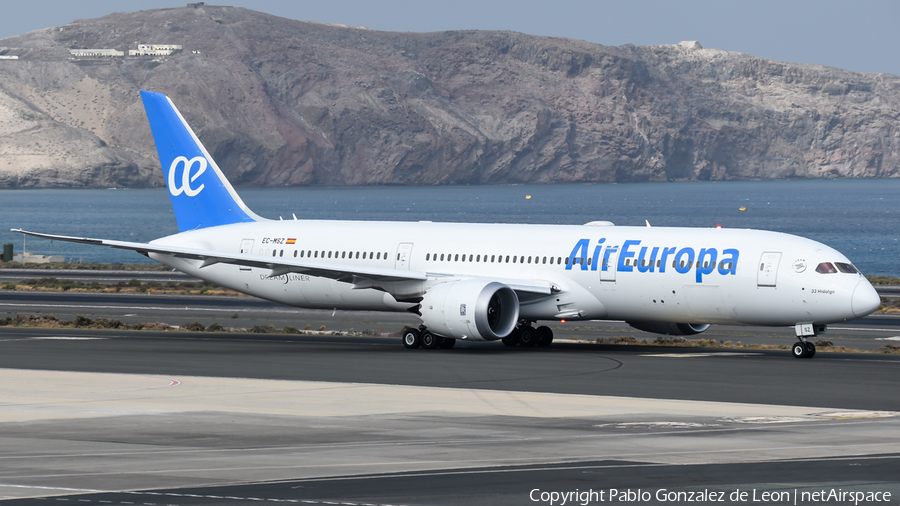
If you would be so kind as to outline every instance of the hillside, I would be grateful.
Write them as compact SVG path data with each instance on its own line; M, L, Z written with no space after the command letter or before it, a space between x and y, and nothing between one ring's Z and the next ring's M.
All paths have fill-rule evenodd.
M306 185L557 183L791 178L898 177L900 173L900 77L882 74L863 74L818 66L784 63L688 44L610 47L574 40L489 31L394 33L290 20L239 8L203 6L115 14L0 40L0 55L19 55L17 60L0 60L0 187L137 187L163 184L138 89L168 93L229 177L240 186ZM69 48L137 49L137 43L180 44L183 50L168 57L71 57Z

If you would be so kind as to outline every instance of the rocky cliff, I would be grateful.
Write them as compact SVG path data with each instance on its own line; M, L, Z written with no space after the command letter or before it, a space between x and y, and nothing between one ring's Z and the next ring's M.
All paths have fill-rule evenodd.
M896 177L900 174L900 78L891 75L855 73L826 67L785 63L690 44L609 47L573 40L500 32L394 33L289 20L239 8L206 6L117 14L0 40L0 54L20 56L17 60L0 60L0 187L137 187L163 184L138 89L168 93L228 176L238 185L273 186L288 185L455 184L607 182L781 178ZM136 49L138 43L181 44L183 51L164 57L72 58L69 48Z

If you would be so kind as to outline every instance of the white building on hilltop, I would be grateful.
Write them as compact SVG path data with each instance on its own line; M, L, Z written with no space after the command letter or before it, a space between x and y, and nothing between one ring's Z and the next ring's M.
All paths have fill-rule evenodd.
M172 54L176 51L181 51L183 47L182 45L168 44L139 44L137 50L129 50L129 56L168 56Z
M70 49L70 55L77 57L124 57L124 52L113 49Z

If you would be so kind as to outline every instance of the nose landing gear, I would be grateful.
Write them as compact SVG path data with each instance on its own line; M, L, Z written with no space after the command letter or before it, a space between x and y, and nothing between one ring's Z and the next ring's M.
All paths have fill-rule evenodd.
M827 329L827 325L805 324L795 324L795 331L799 341L792 346L792 355L796 358L813 358L816 352L816 348L814 344L808 341L807 338L816 336L820 333L824 333Z
M811 358L815 355L816 349L814 344L810 342L806 341L798 341L792 348L792 355L796 358Z

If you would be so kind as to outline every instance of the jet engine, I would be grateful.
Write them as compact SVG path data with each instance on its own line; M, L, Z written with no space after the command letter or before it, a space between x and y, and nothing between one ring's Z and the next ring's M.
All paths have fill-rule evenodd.
M426 292L420 306L423 323L430 331L445 337L478 340L496 340L508 336L515 327L519 317L519 302L516 293L509 287L501 283L475 279L443 283L435 286Z
M705 331L711 326L708 324L690 323L672 323L645 321L627 321L626 323L632 327L642 331L666 335L695 335Z

